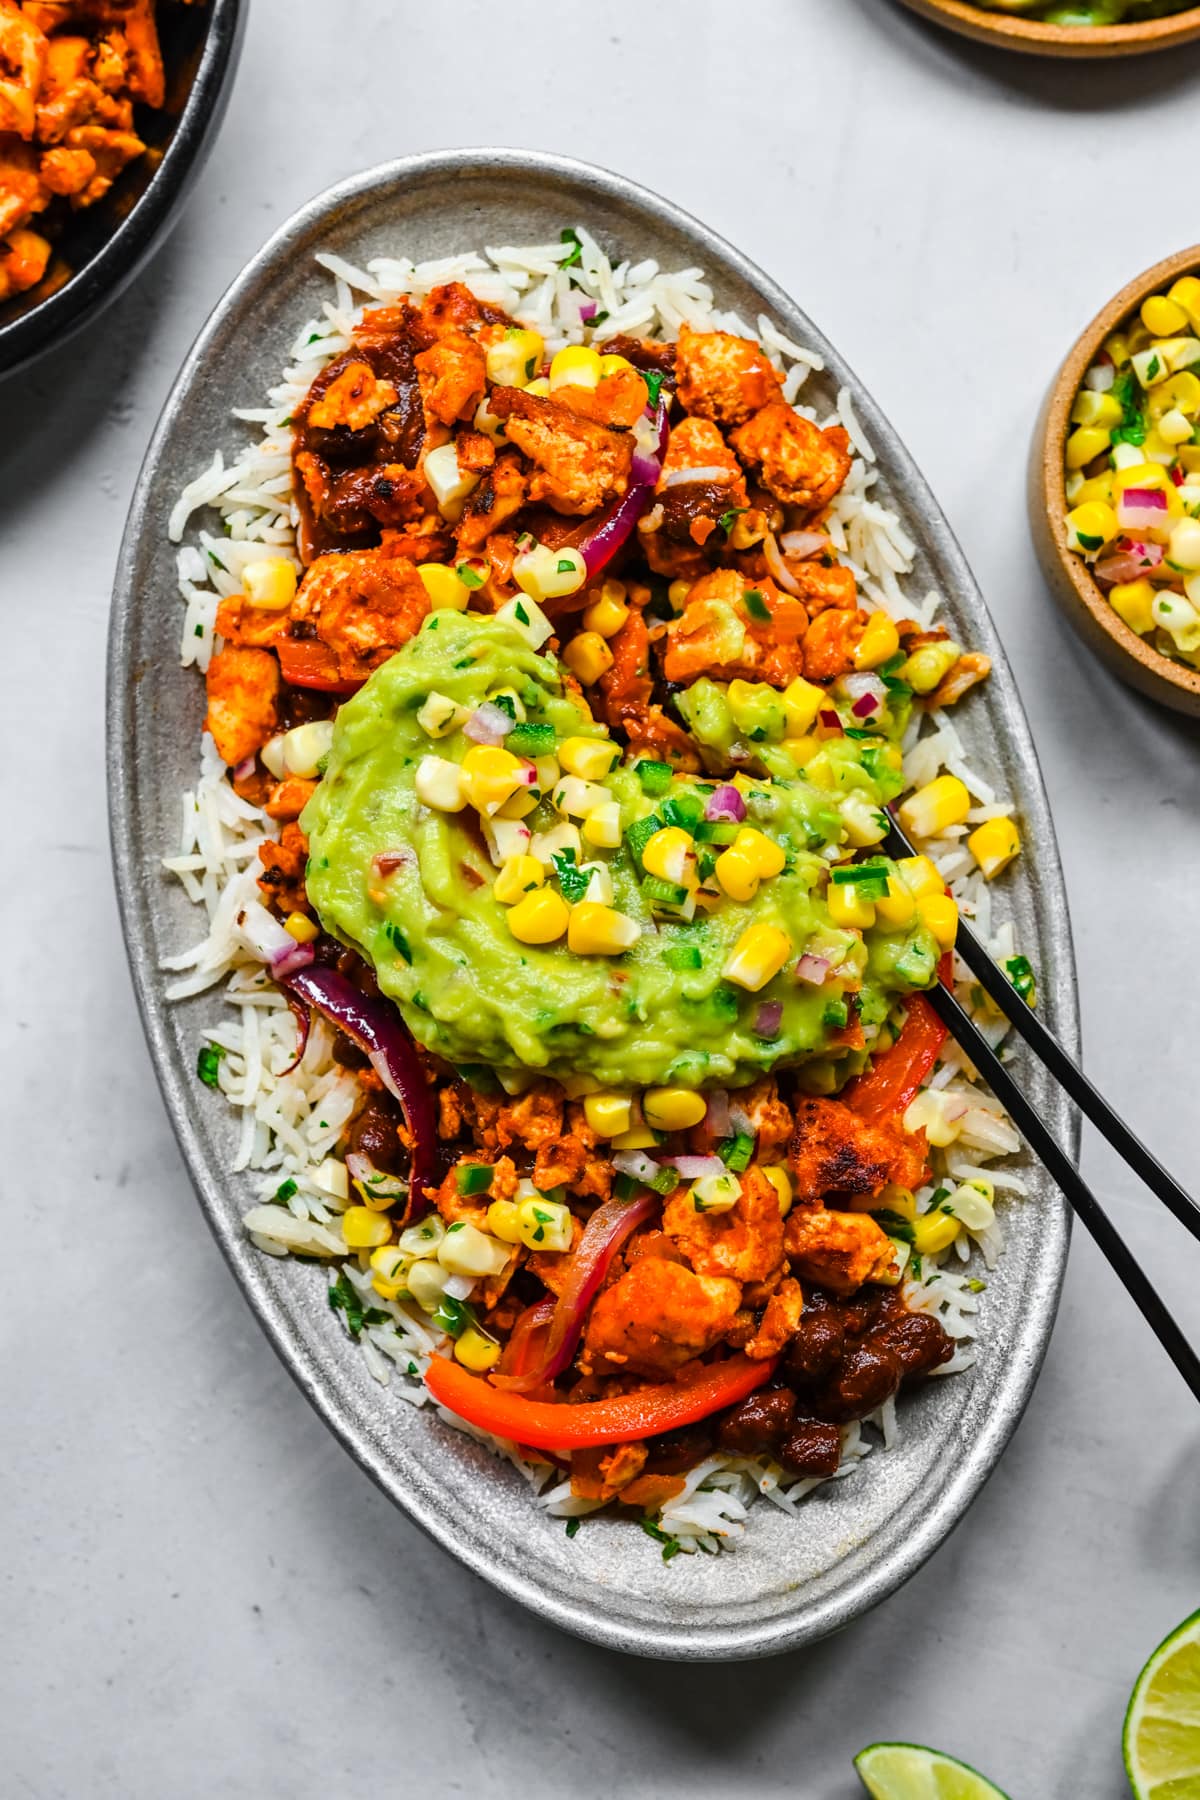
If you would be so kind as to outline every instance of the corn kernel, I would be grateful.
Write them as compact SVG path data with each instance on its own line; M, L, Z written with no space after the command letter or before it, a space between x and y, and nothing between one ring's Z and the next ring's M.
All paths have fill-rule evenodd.
M677 614L682 614L687 604L691 589L694 583L681 578L671 582L668 587L668 601L673 611Z
M457 1221L450 1224L437 1250L437 1260L448 1273L471 1278L484 1278L500 1274L510 1259L510 1248L498 1238L490 1236L468 1221Z
M822 748L820 744L812 735L805 737L788 737L783 742L781 748L797 768L806 768Z
M388 1242L392 1232L392 1222L384 1215L364 1206L351 1206L342 1215L343 1235L348 1246L353 1249L372 1248Z
M843 795L840 804L840 812L848 841L853 847L862 848L881 842L888 834L890 820L880 808L871 802L862 790L853 789Z
M1155 629L1153 606L1157 591L1148 579L1143 578L1132 582L1114 585L1109 592L1109 599L1114 609L1126 624L1139 635L1146 635Z
M941 640L921 646L912 652L901 666L899 675L917 693L924 695L932 692L958 660L962 653L960 645L951 640Z
M753 899L758 890L761 878L755 860L743 852L735 850L732 845L716 859L715 870L720 886L731 899L747 902Z
M468 798L480 813L494 814L520 787L533 785L527 777L533 773L520 759L500 746L474 745L464 756L461 766L461 779Z
M1077 507L1067 514L1066 520L1068 548L1092 559L1118 533L1119 527L1116 513L1112 507L1097 500Z
M244 567L242 576L246 597L256 609L272 611L283 611L289 608L297 590L297 571L290 562L281 558L271 558L251 562Z
M432 610L466 610L472 591L463 583L454 569L445 565L429 563L417 565L417 572L423 584Z
M628 370L637 372L633 364L625 357L616 353L601 353L599 358L601 379L606 378L612 374Z
M1188 371L1180 371L1152 391L1147 404L1150 420L1157 421L1172 411L1177 411L1194 419L1200 410L1200 382L1194 374Z
M403 1288L409 1259L396 1245L387 1244L373 1249L368 1260L373 1274L373 1284L379 1289L381 1283L399 1291ZM395 1298L397 1293L393 1292L385 1297Z
M783 1165L771 1165L762 1167L762 1173L775 1190L778 1197L780 1216L785 1218L791 1209L793 1199L793 1189L789 1172Z
M923 1129L931 1147L948 1148L960 1135L965 1107L960 1099L947 1095L944 1091L927 1088L921 1091L910 1103L903 1116L904 1129L911 1134Z
M1185 276L1178 279L1168 291L1168 298L1173 301L1185 310L1194 329L1200 332L1200 279L1195 276Z
M434 1256L446 1229L441 1218L437 1213L431 1213L401 1233L398 1242L399 1249L406 1255L415 1259L424 1259Z
M591 782L601 782L611 771L620 754L619 747L607 739L597 738L571 737L560 743L557 753L560 764L568 773Z
M738 833L730 849L750 860L761 878L766 879L779 874L786 865L786 854L776 842L754 827L743 827Z
M1152 337L1161 338L1173 337L1185 332L1189 324L1188 314L1184 306L1174 299L1163 295L1152 295L1143 302L1140 311L1141 320Z
M531 855L524 853L508 858L493 885L494 896L502 905L515 906L527 894L543 886L545 879L545 868L539 860Z
M618 1134L610 1140L610 1147L615 1150L622 1151L653 1148L657 1145L658 1139L654 1130L645 1125L634 1125L628 1130Z
M827 695L822 688L798 676L784 691L783 698L787 721L787 730L789 737L802 738L811 728L820 709L827 701Z
M882 1269L877 1265L868 1278L870 1282L888 1287L898 1287L903 1279L907 1266L912 1254L912 1245L908 1242L889 1236L890 1256L887 1265Z
M422 1310L431 1314L436 1311L441 1302L447 1283L451 1278L436 1260L424 1259L413 1263L408 1272L406 1283L409 1294Z
M548 868L552 865L554 856L567 851L572 853L576 862L581 858L582 844L579 828L567 820L549 831L533 833L529 847L529 852Z
M300 911L292 911L284 922L284 928L297 943L305 944L313 941L319 936L319 926L309 917Z
M1110 429L1120 424L1123 418L1123 409L1120 402L1110 393L1083 388L1077 394L1070 416L1072 424L1095 426Z
M1173 567L1190 575L1200 571L1200 520L1188 517L1178 521L1172 528L1167 548L1167 559Z
M284 773L289 776L311 779L318 777L321 762L328 754L332 746L334 728L332 720L314 720L292 728L283 735L280 745Z
M947 894L926 896L918 902L918 912L923 924L933 936L942 951L952 948L955 942L958 928L958 904Z
M576 592L585 585L587 576L586 565L580 552L571 546L563 546L556 550L536 543L532 548L518 553L512 564L512 576L524 593L537 602L565 597Z
M918 899L930 894L939 894L944 892L945 883L940 873L930 858L924 855L903 858L896 865L897 871L909 893Z
M550 363L549 382L551 394L561 387L568 385L596 389L601 378L601 358L595 350L587 346L568 346L556 354Z
M544 355L544 341L539 333L528 328L509 327L500 341L489 346L486 353L486 371L488 381L497 386L524 387L535 378Z
M994 1185L984 1177L960 1185L951 1195L950 1204L953 1214L965 1228L973 1232L987 1231L994 1222Z
M472 1373L481 1374L495 1366L501 1354L500 1343L474 1326L468 1326L454 1342L454 1359Z
M787 933L774 925L757 924L743 932L723 968L723 977L752 992L758 992L782 969L792 954L792 942Z
M855 668L859 670L870 670L889 660L899 649L899 634L895 623L886 612L880 610L870 615L862 636L854 653Z
M426 735L436 738L444 737L460 727L470 715L472 709L461 705L436 691L431 691L417 713L417 721Z
M886 1210L907 1221L912 1221L916 1216L915 1196L911 1190L896 1183L888 1183L880 1192L877 1203L879 1210Z
M1021 847L1020 835L1015 821L1008 817L997 817L983 823L967 837L967 846L975 857L986 879L991 880L1019 854Z
M527 394L542 398L548 398L550 394L550 385L547 377L542 376L527 384L525 390Z
M490 1232L494 1237L507 1244L517 1244L521 1242L517 1203L510 1199L499 1199L491 1202L487 1210L487 1221Z
M902 881L895 877L889 876L887 892L874 902L878 920L893 928L902 928L908 926L916 915L916 901Z
M568 947L576 954L621 955L632 947L643 934L637 922L606 904L585 900L572 908L568 928Z
M484 822L499 821L507 823L520 822L536 809L540 799L539 791L531 786L520 787L503 802L491 816L484 815Z
M865 895L856 883L831 883L827 891L827 905L833 925L843 929L867 930L876 923L876 907L873 901Z
M481 480L480 473L460 468L455 444L450 442L431 451L426 455L422 469L423 476L434 495L439 511L447 521L453 523L460 518L467 498Z
M648 1125L657 1130L666 1131L684 1130L700 1123L707 1113L707 1103L703 1095L684 1088L661 1087L645 1090L642 1101L643 1115Z
M513 906L508 915L509 928L513 936L522 942L532 945L550 944L563 936L569 925L570 909L565 900L555 890L543 888L525 896Z
M585 1095L583 1100L585 1116L589 1126L596 1135L603 1138L612 1138L631 1128L633 1114L631 1096L623 1094L603 1091Z
M727 1171L721 1174L703 1177L693 1184L689 1196L693 1209L697 1214L720 1213L732 1210L740 1199L742 1191L741 1182L735 1174Z
M687 879L694 857L694 845L689 833L678 827L666 827L654 833L645 844L642 851L643 866L649 874L678 885L688 885Z
M611 638L619 632L628 619L630 610L625 600L625 590L623 584L615 581L606 581L603 585L600 596L585 609L582 616L582 622L586 630L595 632L605 639Z
M597 631L584 631L573 638L563 651L563 660L583 686L592 685L613 666L614 658L607 642Z
M421 758L415 773L414 784L418 799L427 806L444 812L459 812L468 803L460 766L454 762L431 755Z
M518 1216L522 1242L529 1250L562 1253L571 1249L573 1240L572 1216L568 1207L560 1203L549 1200L538 1194L522 1200L518 1205Z
M915 792L899 806L899 820L904 830L911 835L927 838L939 835L949 828L964 822L970 809L970 798L964 783L954 775L942 775Z
M541 609L534 597L522 594L505 603L494 616L497 620L510 626L537 651L554 635L554 628Z
M912 1223L912 1250L921 1255L936 1255L953 1244L959 1235L961 1228L958 1218L938 1209L917 1217Z
M1111 443L1111 433L1108 429L1091 426L1079 427L1068 437L1065 450L1066 467L1070 470L1081 469L1109 448Z
M582 823L582 835L592 845L602 848L618 848L621 842L621 823L619 803L614 800L602 804L587 815Z

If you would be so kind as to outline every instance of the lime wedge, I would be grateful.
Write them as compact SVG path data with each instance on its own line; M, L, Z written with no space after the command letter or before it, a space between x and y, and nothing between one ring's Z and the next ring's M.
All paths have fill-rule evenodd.
M899 1743L880 1743L868 1747L855 1758L855 1766L865 1787L875 1800L1007 1800L1001 1791L970 1767L943 1754L922 1746Z
M1200 1611L1185 1621L1159 1646L1140 1673L1129 1704L1124 1727L1124 1757L1130 1785L1138 1800L1200 1800Z

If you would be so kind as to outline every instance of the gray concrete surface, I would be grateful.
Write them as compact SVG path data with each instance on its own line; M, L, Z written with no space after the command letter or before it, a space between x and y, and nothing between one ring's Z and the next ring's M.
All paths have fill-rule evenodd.
M979 1764L1019 1800L1116 1800L1124 1791L1118 1740L1128 1686L1157 1639L1200 1602L1200 1442L1193 1404L1088 1242L1078 1239L1046 1372L1015 1442L963 1527L904 1592L834 1642L770 1665L694 1669L630 1663L554 1635L499 1600L416 1534L352 1467L279 1369L209 1240L162 1114L128 987L110 887L101 750L103 653L108 585L128 496L155 414L193 334L240 264L299 200L359 166L418 148L465 142L529 143L606 162L666 192L743 246L829 329L907 438L960 534L1006 636L1042 751L1073 898L1089 1067L1183 1178L1196 1177L1196 875L1200 862L1194 731L1129 695L1088 658L1054 612L1026 541L1022 474L1032 416L1057 360L1091 313L1125 279L1194 235L1180 178L1194 152L1197 55L1093 69L1002 59L929 30L887 0L767 0L733 9L697 0L501 8L470 0L425 9L359 0L335 7L257 0L229 120L178 232L137 284L92 332L0 392L0 711L6 803L2 1045L6 1215L0 1793L58 1800L379 1794L757 1796L850 1800L852 1752L886 1735L937 1743ZM1190 1327L1200 1334L1194 1248L1090 1141L1086 1168Z

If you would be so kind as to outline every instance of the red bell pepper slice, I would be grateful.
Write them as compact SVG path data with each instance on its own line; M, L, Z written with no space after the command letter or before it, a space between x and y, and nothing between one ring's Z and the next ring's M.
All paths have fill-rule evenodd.
M899 1036L891 1048L875 1058L871 1069L848 1084L840 1097L860 1118L877 1122L903 1111L921 1088L933 1067L948 1033L929 1001L918 993L909 999L907 1018Z
M739 1353L718 1364L700 1365L676 1381L605 1399L577 1404L535 1400L514 1392L502 1392L447 1357L433 1357L424 1379L433 1399L453 1413L493 1435L537 1448L566 1450L637 1441L691 1424L741 1401L771 1377L780 1358L752 1361Z
M310 688L342 695L353 694L363 685L363 680L347 680L341 676L337 657L326 645L317 640L280 637L275 642L283 678L290 686Z

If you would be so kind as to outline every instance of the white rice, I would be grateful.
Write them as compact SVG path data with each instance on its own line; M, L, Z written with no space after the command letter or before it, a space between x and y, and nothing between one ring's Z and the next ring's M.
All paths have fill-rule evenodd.
M206 930L188 949L163 961L172 1000L221 986L228 1012L201 1035L222 1052L216 1082L242 1121L233 1170L247 1173L255 1201L243 1220L254 1243L267 1255L323 1257L369 1312L358 1339L370 1376L413 1405L428 1403L421 1374L438 1341L423 1313L380 1297L345 1245L339 1223L350 1190L338 1146L358 1100L357 1082L334 1062L332 1031L317 1017L298 1068L293 1014L237 932L237 914L256 896L257 845L278 833L273 821L234 794L210 737L203 736L196 786L183 795L179 846L163 865L206 916ZM783 377L785 397L807 418L819 417L797 395L823 363L761 315L755 326L717 307L701 270L662 271L652 259L614 266L585 229L576 227L582 259L567 273L568 244L494 248L424 263L380 256L361 268L331 253L316 258L334 280L334 296L298 331L267 403L237 409L235 417L259 432L227 462L221 449L181 494L168 519L183 607L181 662L204 672L212 655L218 601L241 590L245 562L269 555L298 561L288 435L290 416L325 363L347 347L364 304L390 302L455 279L541 333L550 351L593 337L579 310L590 300L606 314L596 334L676 335L682 323L757 336ZM872 496L879 474L848 388L824 422L844 425L856 453L849 477L830 512L829 535L858 580L862 604L931 625L941 605L936 591L917 597L901 585L914 566L917 545L896 513ZM660 1515L659 1526L685 1551L714 1550L741 1537L750 1507L759 1497L790 1513L819 1482L795 1478L767 1460L714 1455L694 1469ZM931 1152L934 1179L916 1198L928 1210L940 1186L985 1179L1003 1196L1022 1197L1026 1185L1015 1171L994 1164L1018 1152L1018 1137L952 1040L940 1060L932 1085L969 1098L961 1135L950 1149ZM1004 1245L998 1220L905 1282L906 1303L936 1315L959 1348L938 1374L951 1375L971 1367L980 1281L975 1260L990 1268ZM1011 810L975 770L948 714L915 715L904 745L906 783L921 787L944 770L961 777L976 802L971 824ZM1015 954L1012 926L995 918L992 895L957 827L926 846L963 911L998 959ZM567 1520L594 1510L556 1470L442 1412L442 1417L511 1461L527 1478L541 1508ZM887 1448L898 1432L891 1400L871 1420L845 1428L839 1479L853 1475L878 1439ZM993 1046L1004 1038L1008 1022L978 1007L969 980L958 991Z

